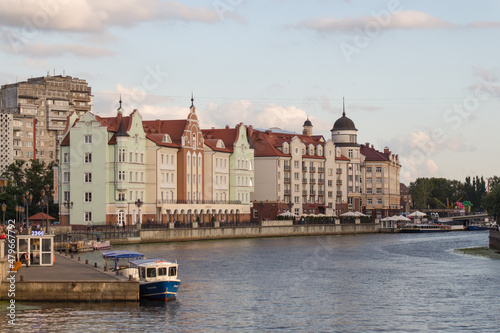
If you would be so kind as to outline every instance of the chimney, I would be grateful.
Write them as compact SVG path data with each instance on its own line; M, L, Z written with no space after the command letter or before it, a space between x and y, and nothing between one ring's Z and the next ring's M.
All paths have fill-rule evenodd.
M384 149L384 154L391 154L391 150L390 152L389 147L386 146Z
M249 139L253 134L253 126L251 125L250 124L247 128L247 135Z
M225 125L225 129L230 129L229 125Z

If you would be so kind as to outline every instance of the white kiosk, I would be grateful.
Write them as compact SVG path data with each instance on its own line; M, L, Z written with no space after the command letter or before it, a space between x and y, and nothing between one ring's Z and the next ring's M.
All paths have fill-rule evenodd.
M19 235L16 237L17 241L17 259L22 262L23 266L53 266L54 262L54 235L44 235L42 231L39 235Z

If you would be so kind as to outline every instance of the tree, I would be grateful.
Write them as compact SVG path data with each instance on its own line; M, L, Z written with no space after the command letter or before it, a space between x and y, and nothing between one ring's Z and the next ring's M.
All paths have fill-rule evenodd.
M495 185L492 189L487 195L485 195L482 201L482 204L489 214L494 217L494 219L498 221L500 217L500 185Z
M31 215L41 211L41 207L36 204L40 202L41 196L41 192L45 185L53 186L53 166L56 165L53 161L48 165L38 160L31 160L29 165L25 167L25 162L21 161L17 161L8 166L2 175L4 177L8 177L9 181L6 192L0 195L0 205L3 201L7 204L6 219L15 219L15 209L16 205L25 206L21 196L27 191L31 191L33 198L29 208L29 214ZM58 206L52 202L49 207L49 212L53 215L58 215Z
M432 181L428 178L418 178L415 182L410 183L410 189L411 195L416 206L421 209L426 208L428 203L430 204L431 197L431 193L434 187Z

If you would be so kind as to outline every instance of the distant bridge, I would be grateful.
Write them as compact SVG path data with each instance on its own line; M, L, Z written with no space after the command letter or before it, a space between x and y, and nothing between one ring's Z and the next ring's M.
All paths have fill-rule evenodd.
M473 220L484 218L488 218L490 216L487 214L476 214L474 215L466 215L449 217L441 218L440 217L439 222L444 222L461 221L465 221L470 223Z

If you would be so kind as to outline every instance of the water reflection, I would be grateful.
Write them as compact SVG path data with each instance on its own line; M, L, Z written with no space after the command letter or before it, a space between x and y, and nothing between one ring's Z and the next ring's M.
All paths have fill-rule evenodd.
M240 331L302 331L307 332L330 331L344 332L361 331L394 331L409 332L438 330L448 332L473 331L496 332L500 305L498 294L500 261L478 258L453 252L454 248L486 246L488 233L456 232L443 234L365 235L238 240L136 245L113 249L129 249L145 253L147 257L162 257L179 260L179 275L182 281L177 301L166 303L30 303L31 309L19 310L19 327L26 331L155 331L190 331L217 332L233 330ZM102 262L98 253L82 254L95 261ZM478 311L486 306L492 311Z

